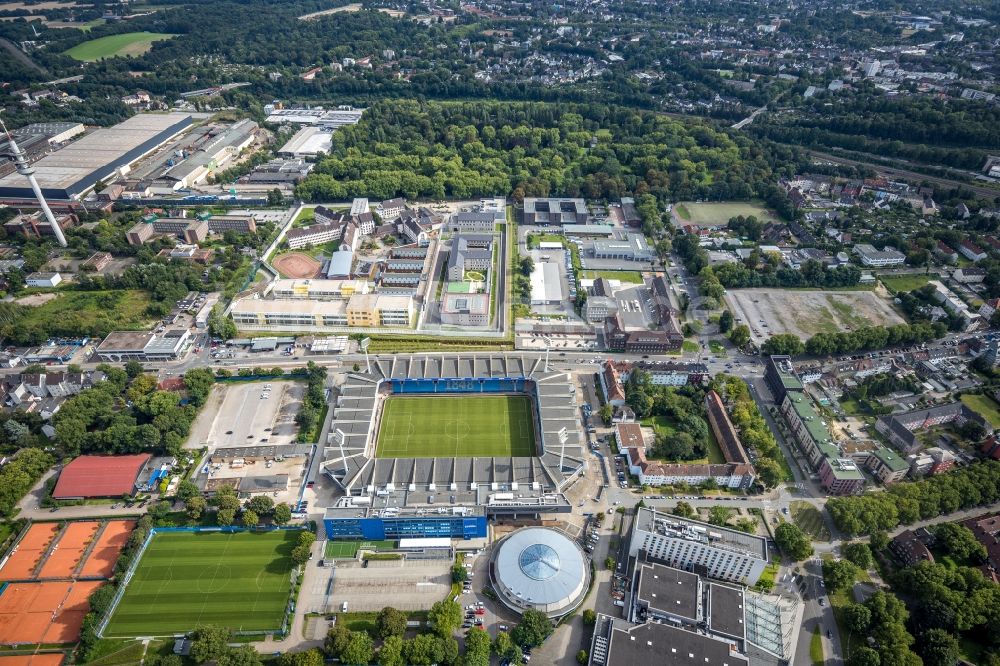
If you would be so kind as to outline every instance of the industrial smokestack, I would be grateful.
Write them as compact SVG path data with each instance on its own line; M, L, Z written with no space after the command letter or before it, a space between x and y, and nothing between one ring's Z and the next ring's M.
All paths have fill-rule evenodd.
M0 119L0 125L7 137L10 144L16 167L18 173L26 177L60 246L67 247L67 242L61 228L57 222L42 193L34 174L34 170L29 164L26 157L15 141L13 136Z

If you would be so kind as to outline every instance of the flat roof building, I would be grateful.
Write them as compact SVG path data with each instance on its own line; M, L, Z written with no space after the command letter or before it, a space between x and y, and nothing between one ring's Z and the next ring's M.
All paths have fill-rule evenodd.
M98 345L96 352L100 360L108 362L121 362L129 360L154 361L174 360L179 357L190 335L188 329L170 329L159 336L150 332L115 331L111 333Z
M320 153L328 154L332 146L332 132L323 128L315 126L309 126L301 129L276 152L280 157L293 158L309 156L314 156Z
M755 584L766 566L768 559L766 538L659 512L649 507L640 507L634 520L628 555L636 558L642 550L648 559L653 559L669 566L717 579L747 585Z
M122 167L126 167L192 125L192 117L184 112L163 114L138 114L110 128L98 129L63 148L44 157L33 165L37 180L44 196L54 200L66 200L77 199L97 182L114 176ZM34 195L25 178L14 172L0 179L0 199L34 199Z
M589 213L583 198L525 198L523 204L523 212L522 217L524 225L546 225L587 224L589 217Z
M554 262L539 262L534 265L530 279L531 289L531 305L537 305L554 304L563 301L563 294L558 264Z

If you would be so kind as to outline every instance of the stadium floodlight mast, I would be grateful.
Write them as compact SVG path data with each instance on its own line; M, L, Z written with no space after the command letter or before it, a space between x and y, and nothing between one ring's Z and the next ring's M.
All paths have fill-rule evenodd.
M6 136L9 143L17 172L26 177L56 238L61 247L67 247L67 241L62 231L45 199L34 175L35 171L28 162L27 158L16 142L13 136L0 118L0 128Z
M370 337L365 337L359 342L359 346L362 351L365 355L366 365L366 370L369 374L371 372L370 363L368 352L368 349L371 341Z
M549 355L550 349L552 342L551 338L547 336L541 336L546 345L545 348L545 358L544 369L547 373L549 370Z

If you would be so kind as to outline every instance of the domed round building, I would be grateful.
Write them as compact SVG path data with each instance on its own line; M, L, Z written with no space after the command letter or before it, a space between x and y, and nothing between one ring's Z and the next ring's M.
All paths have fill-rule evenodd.
M584 598L589 582L589 568L583 551L577 543L559 531L539 526L516 531L502 541L494 551L491 561L490 572L495 588L504 604L519 613L530 608L552 617L559 617L576 608Z

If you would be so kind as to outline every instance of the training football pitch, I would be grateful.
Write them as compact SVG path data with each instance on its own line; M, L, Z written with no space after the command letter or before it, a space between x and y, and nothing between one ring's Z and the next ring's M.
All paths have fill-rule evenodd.
M508 456L529 457L536 455L530 403L528 396L485 396L477 395L441 396L416 397L396 396L388 398L383 407L376 448L376 457L393 458L428 457L504 457Z
M288 530L258 533L184 532L161 532L156 534L148 546L104 634L110 637L137 636L161 636L190 631L200 624L211 624L228 627L236 631L263 631L280 629L290 590L291 552L297 540L297 532Z

